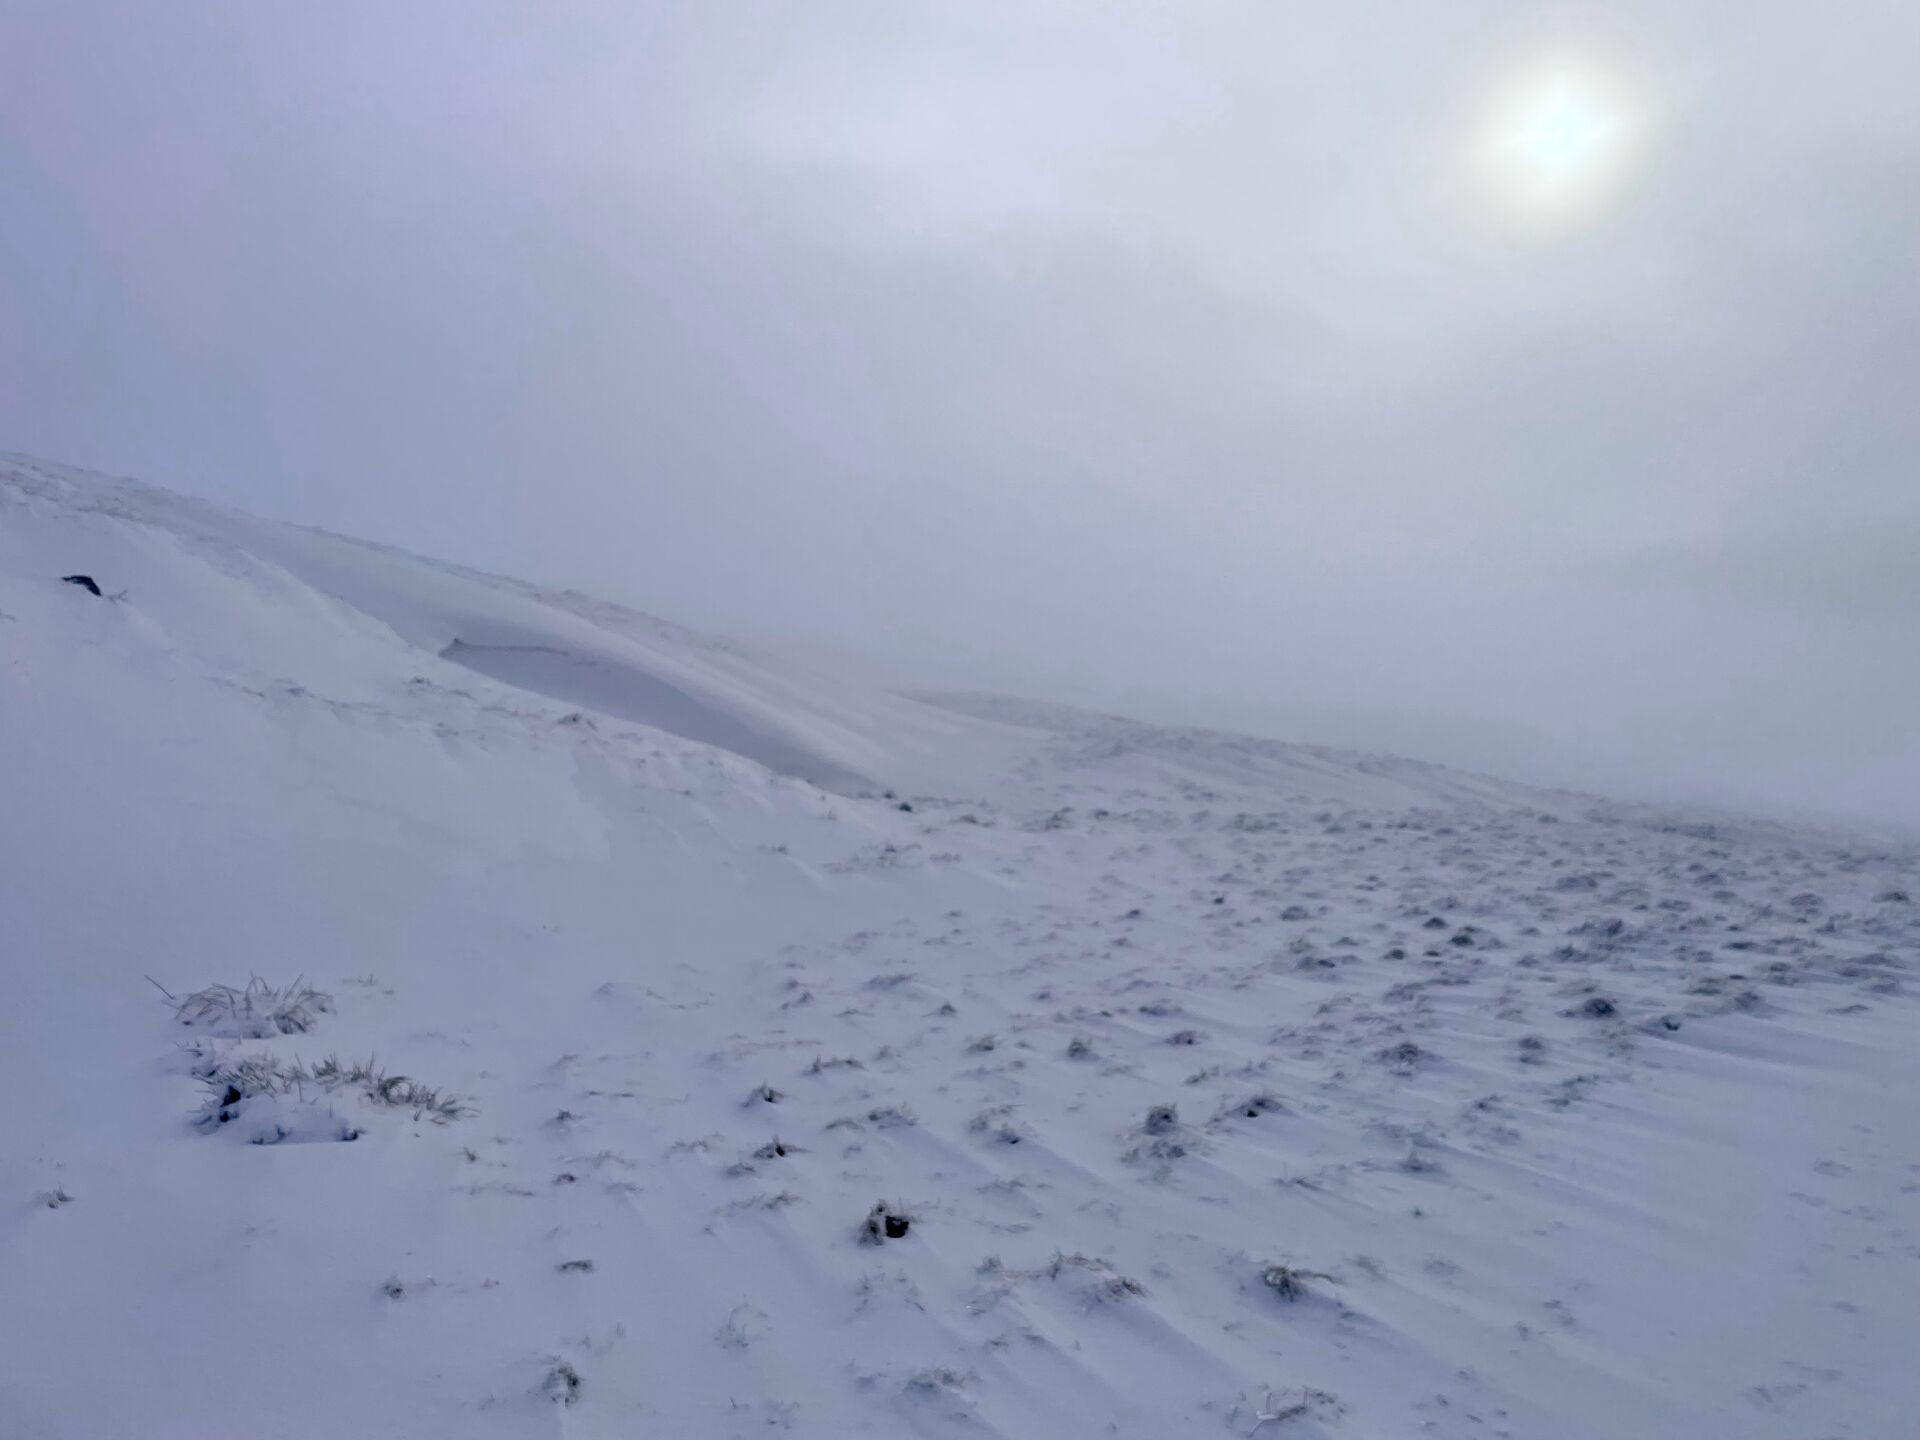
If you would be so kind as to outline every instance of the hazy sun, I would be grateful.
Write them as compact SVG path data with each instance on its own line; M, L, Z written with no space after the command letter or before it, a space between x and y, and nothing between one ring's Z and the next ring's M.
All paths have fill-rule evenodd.
M1608 197L1625 173L1634 137L1632 110L1623 89L1600 74L1561 64L1521 75L1494 98L1480 136L1479 159L1494 192L1514 209L1539 218L1566 217L1590 210Z
M1524 151L1524 161L1535 169L1543 179L1565 180L1596 159L1617 123L1584 94L1569 85L1542 99L1539 110L1514 133L1510 142Z

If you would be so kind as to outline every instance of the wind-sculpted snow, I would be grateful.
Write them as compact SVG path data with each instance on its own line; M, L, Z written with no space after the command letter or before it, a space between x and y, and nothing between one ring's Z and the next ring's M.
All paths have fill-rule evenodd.
M753 728L723 707L688 694L643 668L604 653L581 653L542 644L470 644L457 638L440 652L442 658L521 689L575 703L600 713L692 738L759 762L778 773L796 776L829 788L857 789L867 782L780 736Z
M875 696L616 610L42 466L0 470L0 935L10 1001L0 1011L0 1434L43 1437L1006 1436L1883 1438L1911 1432L1920 1247L1917 852L1897 843L1545 793L1402 760L1144 725L1020 702ZM654 683L838 770L835 792L705 743L631 699ZM453 641L619 658L614 690L442 658Z
M435 655L477 667L540 699L604 706L608 714L747 756L787 774L849 790L898 783L966 784L971 777L1000 774L1030 737L877 690L824 683L775 656L759 654L578 593L549 591L321 531L265 523L148 487L37 461L0 458L0 500L23 575L37 575L41 560L26 553L39 525L53 524L97 565L110 590L138 590L131 624L183 617L182 642L222 647L208 658L224 666L301 671L307 684L323 676L352 687L364 680L369 638L385 640L382 670L396 659L457 684L465 669L431 664ZM308 635L285 630L286 614L272 602L298 610L303 624L347 625L363 632L360 646L291 658L281 648ZM339 655L339 670L320 668Z

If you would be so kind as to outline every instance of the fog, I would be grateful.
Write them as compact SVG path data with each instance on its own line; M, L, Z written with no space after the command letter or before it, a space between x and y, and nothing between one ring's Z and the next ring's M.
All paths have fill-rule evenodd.
M0 0L0 447L129 474L253 510L609 596L696 626L870 657L912 683L1007 690L1165 719L1373 748L1631 795L1920 824L1920 95L1920 9L1907 0L1586 5L873 3L136 5ZM1604 79L1607 183L1546 206L1483 174L1487 124L1515 79L1555 66Z

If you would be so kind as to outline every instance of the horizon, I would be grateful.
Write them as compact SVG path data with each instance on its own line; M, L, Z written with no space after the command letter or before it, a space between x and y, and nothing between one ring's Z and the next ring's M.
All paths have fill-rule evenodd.
M626 604L638 614L705 636L796 659L801 666L829 677L851 675L861 684L913 698L916 692L967 694L1029 701L1153 726L1200 730L1282 743L1407 759L1602 801L1644 806L1711 821L1794 824L1895 842L1920 840L1920 823L1899 814L1878 815L1761 798L1732 789L1716 795L1709 786L1681 798L1627 785L1610 789L1520 765L1452 760L1413 749L1359 743L1348 733L1331 738L1309 731L1263 728L1257 714L1239 726L1204 706L1187 711L1143 697L1136 706L1103 703L1098 691L1078 697L1037 677L1032 689L995 689L943 683L940 671L915 670L912 660L887 660L829 643L749 626L716 631L679 616ZM128 482L225 508L236 514L323 533L349 542L398 551L434 565L473 570L512 582L624 604L613 597L550 578L494 570L465 560L304 522L296 517L259 514L244 507L156 484L139 476L98 472L115 481ZM0 449L0 459L77 469L56 458ZM1482 731L1481 722L1455 717L1454 726Z

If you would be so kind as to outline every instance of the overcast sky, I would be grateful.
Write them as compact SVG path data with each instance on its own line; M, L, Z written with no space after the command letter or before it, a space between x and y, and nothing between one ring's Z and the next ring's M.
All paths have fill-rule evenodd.
M694 625L851 649L927 681L1024 692L1171 719L1382 749L1610 790L1920 821L1920 13L1913 0L1542 3L1043 3L689 0L669 5L0 0L0 446L144 478L253 509L620 599ZM1544 76L1580 88L1576 175L1546 202L1490 157Z

